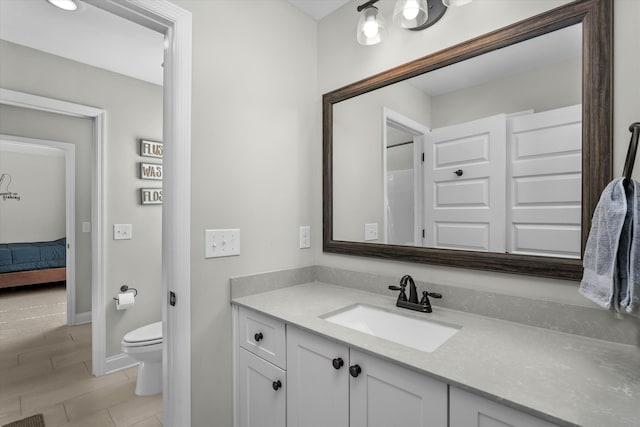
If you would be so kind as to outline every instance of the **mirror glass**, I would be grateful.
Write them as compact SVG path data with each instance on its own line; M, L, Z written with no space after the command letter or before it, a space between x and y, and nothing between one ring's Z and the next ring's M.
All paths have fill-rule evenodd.
M591 225L591 219L601 193L612 177L612 102L613 0L584 0L573 2L323 94L323 252L572 280L582 278L582 254Z
M581 255L582 157L582 23L563 28L383 87L333 104L333 240L579 259Z

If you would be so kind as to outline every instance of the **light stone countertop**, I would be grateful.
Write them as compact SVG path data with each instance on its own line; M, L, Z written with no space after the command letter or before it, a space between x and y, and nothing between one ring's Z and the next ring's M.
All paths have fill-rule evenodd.
M232 303L247 307L279 319L287 323L392 361L443 381L563 426L600 427L640 427L640 347L613 343L489 318L434 306L434 313L426 314L395 307L395 298L345 287L315 282L232 299ZM423 352L326 321L319 317L347 307L356 303L361 303L408 315L461 326L461 330L432 353Z

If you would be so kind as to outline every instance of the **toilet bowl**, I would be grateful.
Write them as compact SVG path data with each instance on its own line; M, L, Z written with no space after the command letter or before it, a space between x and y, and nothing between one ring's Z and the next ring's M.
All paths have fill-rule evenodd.
M122 340L121 347L123 352L139 362L135 394L140 396L156 394L162 392L162 322L156 322L136 329L126 334Z

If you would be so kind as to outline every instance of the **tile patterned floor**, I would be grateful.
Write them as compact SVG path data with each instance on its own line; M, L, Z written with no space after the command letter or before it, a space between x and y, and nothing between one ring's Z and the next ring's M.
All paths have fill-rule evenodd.
M136 367L100 377L94 377L91 373L91 324L70 327L66 326L66 293L63 285L45 285L35 287L7 289L0 289L0 426L36 413L43 413L47 427L116 427L124 426L147 427L162 427L160 419L162 400L161 395L145 397L135 396Z

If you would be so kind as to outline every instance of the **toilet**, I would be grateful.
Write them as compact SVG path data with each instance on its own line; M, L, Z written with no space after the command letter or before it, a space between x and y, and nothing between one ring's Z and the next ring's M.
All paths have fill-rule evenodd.
M134 359L140 362L138 367L135 394L139 396L158 394L162 392L162 322L160 321L136 329L126 334L123 338L121 344L122 351Z

